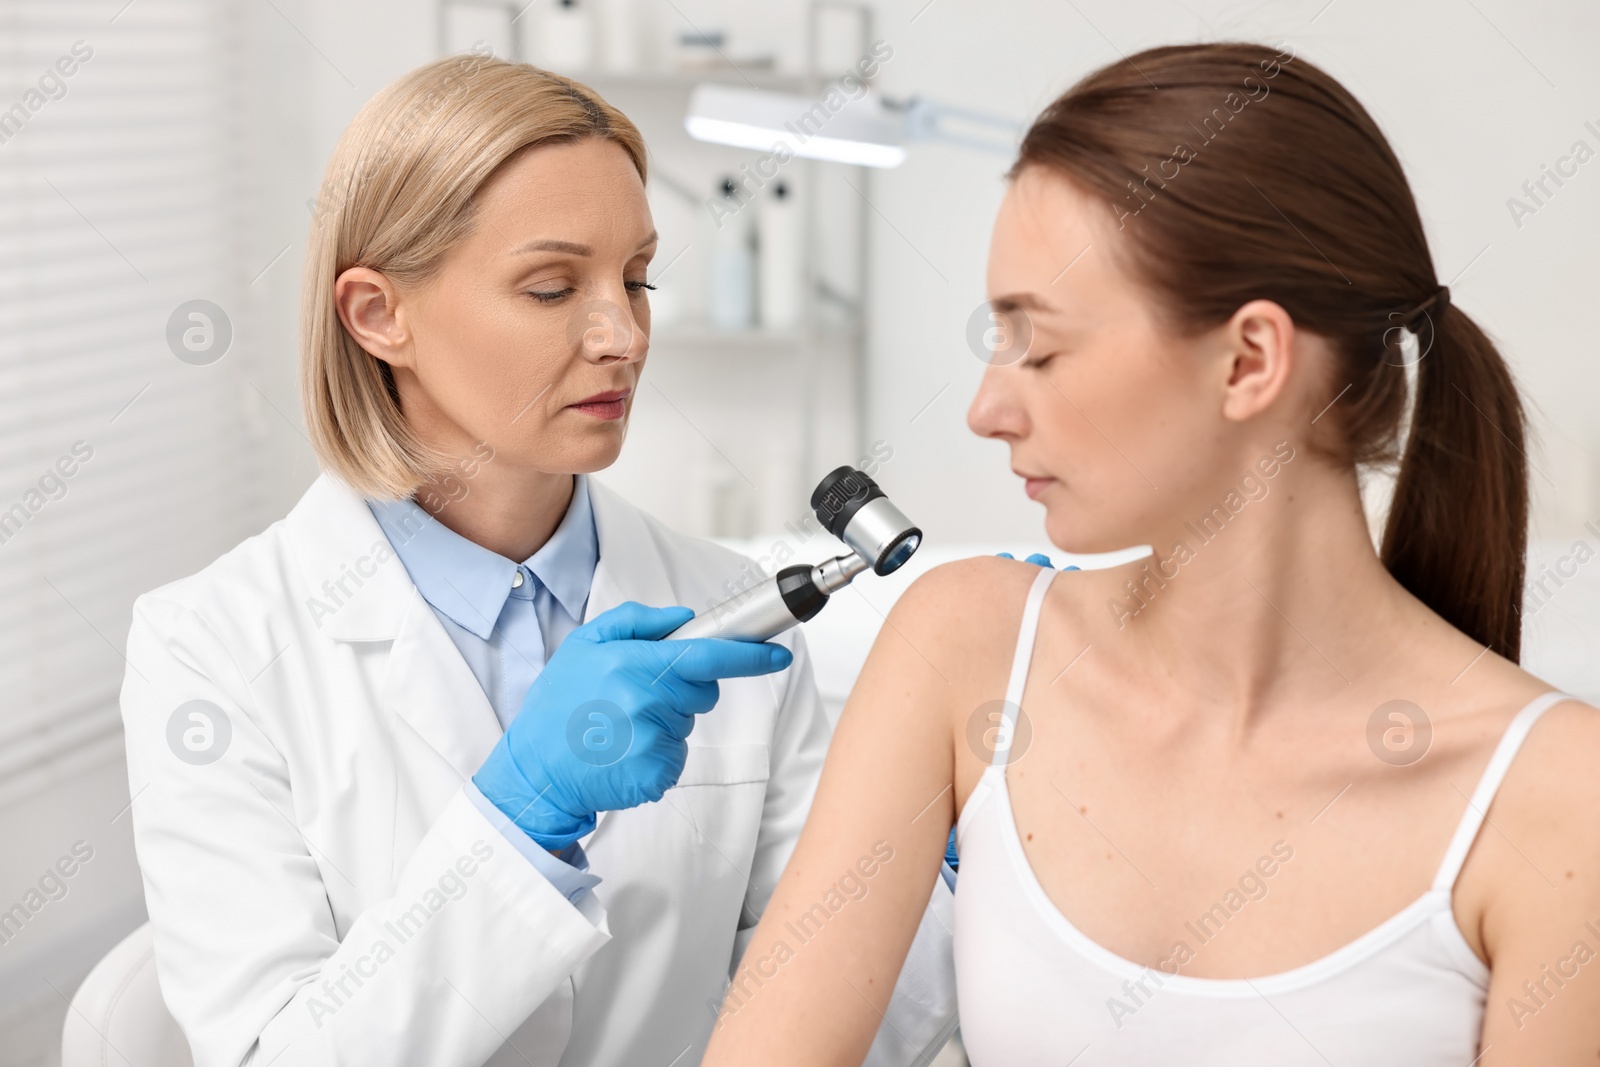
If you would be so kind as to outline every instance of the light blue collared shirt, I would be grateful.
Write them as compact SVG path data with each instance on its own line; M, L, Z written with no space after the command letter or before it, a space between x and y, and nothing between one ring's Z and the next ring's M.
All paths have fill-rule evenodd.
M517 563L467 539L442 525L412 500L366 502L406 570L482 687L503 730L511 725L530 686L563 639L580 625L598 561L598 541L586 478L576 475L572 498L564 518L548 541L525 561ZM525 857L571 901L575 901L601 880L587 872L587 858L576 844L561 853L560 860L536 844L489 801L469 779L465 788L472 801Z

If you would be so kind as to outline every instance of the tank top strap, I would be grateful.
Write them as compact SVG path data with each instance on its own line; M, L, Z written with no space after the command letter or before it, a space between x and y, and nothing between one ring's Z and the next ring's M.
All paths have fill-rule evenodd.
M1002 722L999 736L1004 739L1012 738L1016 725L1016 718L1029 672L1042 604L1052 581L1058 572L1052 568L1045 566L1030 587L1025 603L1002 710ZM992 761L992 766L1005 766L1010 750L1009 740L995 745Z
M1575 698L1561 691L1553 691L1541 695L1522 708L1511 722L1491 757L1471 798L1441 863L1433 884L1434 891L1451 890L1485 819L1487 812L1513 760L1534 724L1552 705Z

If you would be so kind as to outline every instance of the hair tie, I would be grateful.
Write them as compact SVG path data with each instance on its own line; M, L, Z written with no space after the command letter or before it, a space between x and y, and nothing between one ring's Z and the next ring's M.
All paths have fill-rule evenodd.
M1450 302L1450 292L1447 285L1441 285L1437 291L1404 316L1401 325L1414 334L1419 332L1417 328L1422 318L1432 310L1435 315L1441 315Z

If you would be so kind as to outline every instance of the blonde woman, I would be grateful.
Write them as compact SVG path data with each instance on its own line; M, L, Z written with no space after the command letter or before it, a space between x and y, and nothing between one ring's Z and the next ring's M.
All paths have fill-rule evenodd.
M718 547L675 534L585 476L616 460L649 346L648 267L657 243L644 195L645 149L633 124L583 86L527 66L465 55L417 69L374 97L346 131L330 162L307 247L301 358L305 421L325 472L286 518L197 573L136 602L123 697L135 834L163 994L202 1067L244 1064L689 1064L699 1060L731 969L788 858L811 798L828 735L799 633L765 644L658 640L709 602L746 561ZM874 1062L906 1063L941 1043L953 1022L946 918L929 924L914 989L896 1000Z

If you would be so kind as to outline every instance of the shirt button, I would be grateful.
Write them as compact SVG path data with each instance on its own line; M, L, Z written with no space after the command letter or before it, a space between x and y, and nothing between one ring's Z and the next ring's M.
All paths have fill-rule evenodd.
M511 584L512 588L520 588L524 583L524 576L521 570L519 569L514 572Z

